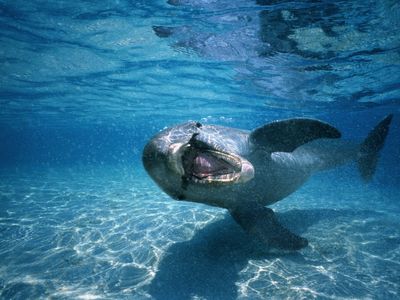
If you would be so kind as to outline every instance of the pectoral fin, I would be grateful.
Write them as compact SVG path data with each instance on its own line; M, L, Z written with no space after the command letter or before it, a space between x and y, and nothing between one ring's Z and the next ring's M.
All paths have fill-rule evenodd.
M272 210L256 203L251 205L241 206L231 210L230 212L235 221L248 233L256 238L268 248L278 248L286 250L298 250L307 246L308 244L307 239L301 237L291 232L280 224Z

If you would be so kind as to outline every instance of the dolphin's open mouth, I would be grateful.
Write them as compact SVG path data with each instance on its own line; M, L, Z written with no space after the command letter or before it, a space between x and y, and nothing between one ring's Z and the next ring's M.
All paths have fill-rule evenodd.
M184 175L187 179L197 183L228 183L242 181L246 181L252 178L254 174L253 166L247 161L236 155L223 152L212 149L207 149L192 147L188 146L185 150L182 156L182 166L184 171Z

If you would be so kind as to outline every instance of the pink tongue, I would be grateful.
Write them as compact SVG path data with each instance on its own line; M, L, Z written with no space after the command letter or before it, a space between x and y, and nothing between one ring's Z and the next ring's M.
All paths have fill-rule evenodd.
M212 175L212 174L224 169L224 165L219 160L212 156L205 153L200 153L195 159L193 169L194 173L200 175L205 176Z

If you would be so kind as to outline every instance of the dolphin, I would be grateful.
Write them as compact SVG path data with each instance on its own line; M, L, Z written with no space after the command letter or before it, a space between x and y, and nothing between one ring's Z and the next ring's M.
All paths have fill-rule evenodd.
M299 189L313 173L333 168L352 161L356 161L362 178L366 181L371 180L376 168L379 153L384 144L393 115L389 114L377 125L362 142L341 139L341 133L334 127L322 121L306 118L298 118L276 121L250 131L214 125L204 125L198 122L189 122L165 129L151 139L144 148L142 159L145 170L161 189L174 199L202 203L227 209L235 221L247 232L268 248L275 248L287 250L298 250L308 245L307 239L294 234L279 223L272 209L266 207L284 198Z

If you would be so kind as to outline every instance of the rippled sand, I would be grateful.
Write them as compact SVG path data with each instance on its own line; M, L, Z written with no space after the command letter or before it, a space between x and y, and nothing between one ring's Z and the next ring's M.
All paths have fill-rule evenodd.
M317 298L321 299L344 298L371 298L390 299L398 297L400 266L400 226L398 197L399 191L375 184L363 185L351 171L322 174L312 180L298 192L273 207L287 227L309 239L310 245L301 251L292 253L276 251L268 253L243 232L225 210L189 203L174 201L160 191L140 169L126 169L115 166L100 167L41 169L2 169L0 176L0 292L3 299L34 299L45 298L68 299L216 299Z

